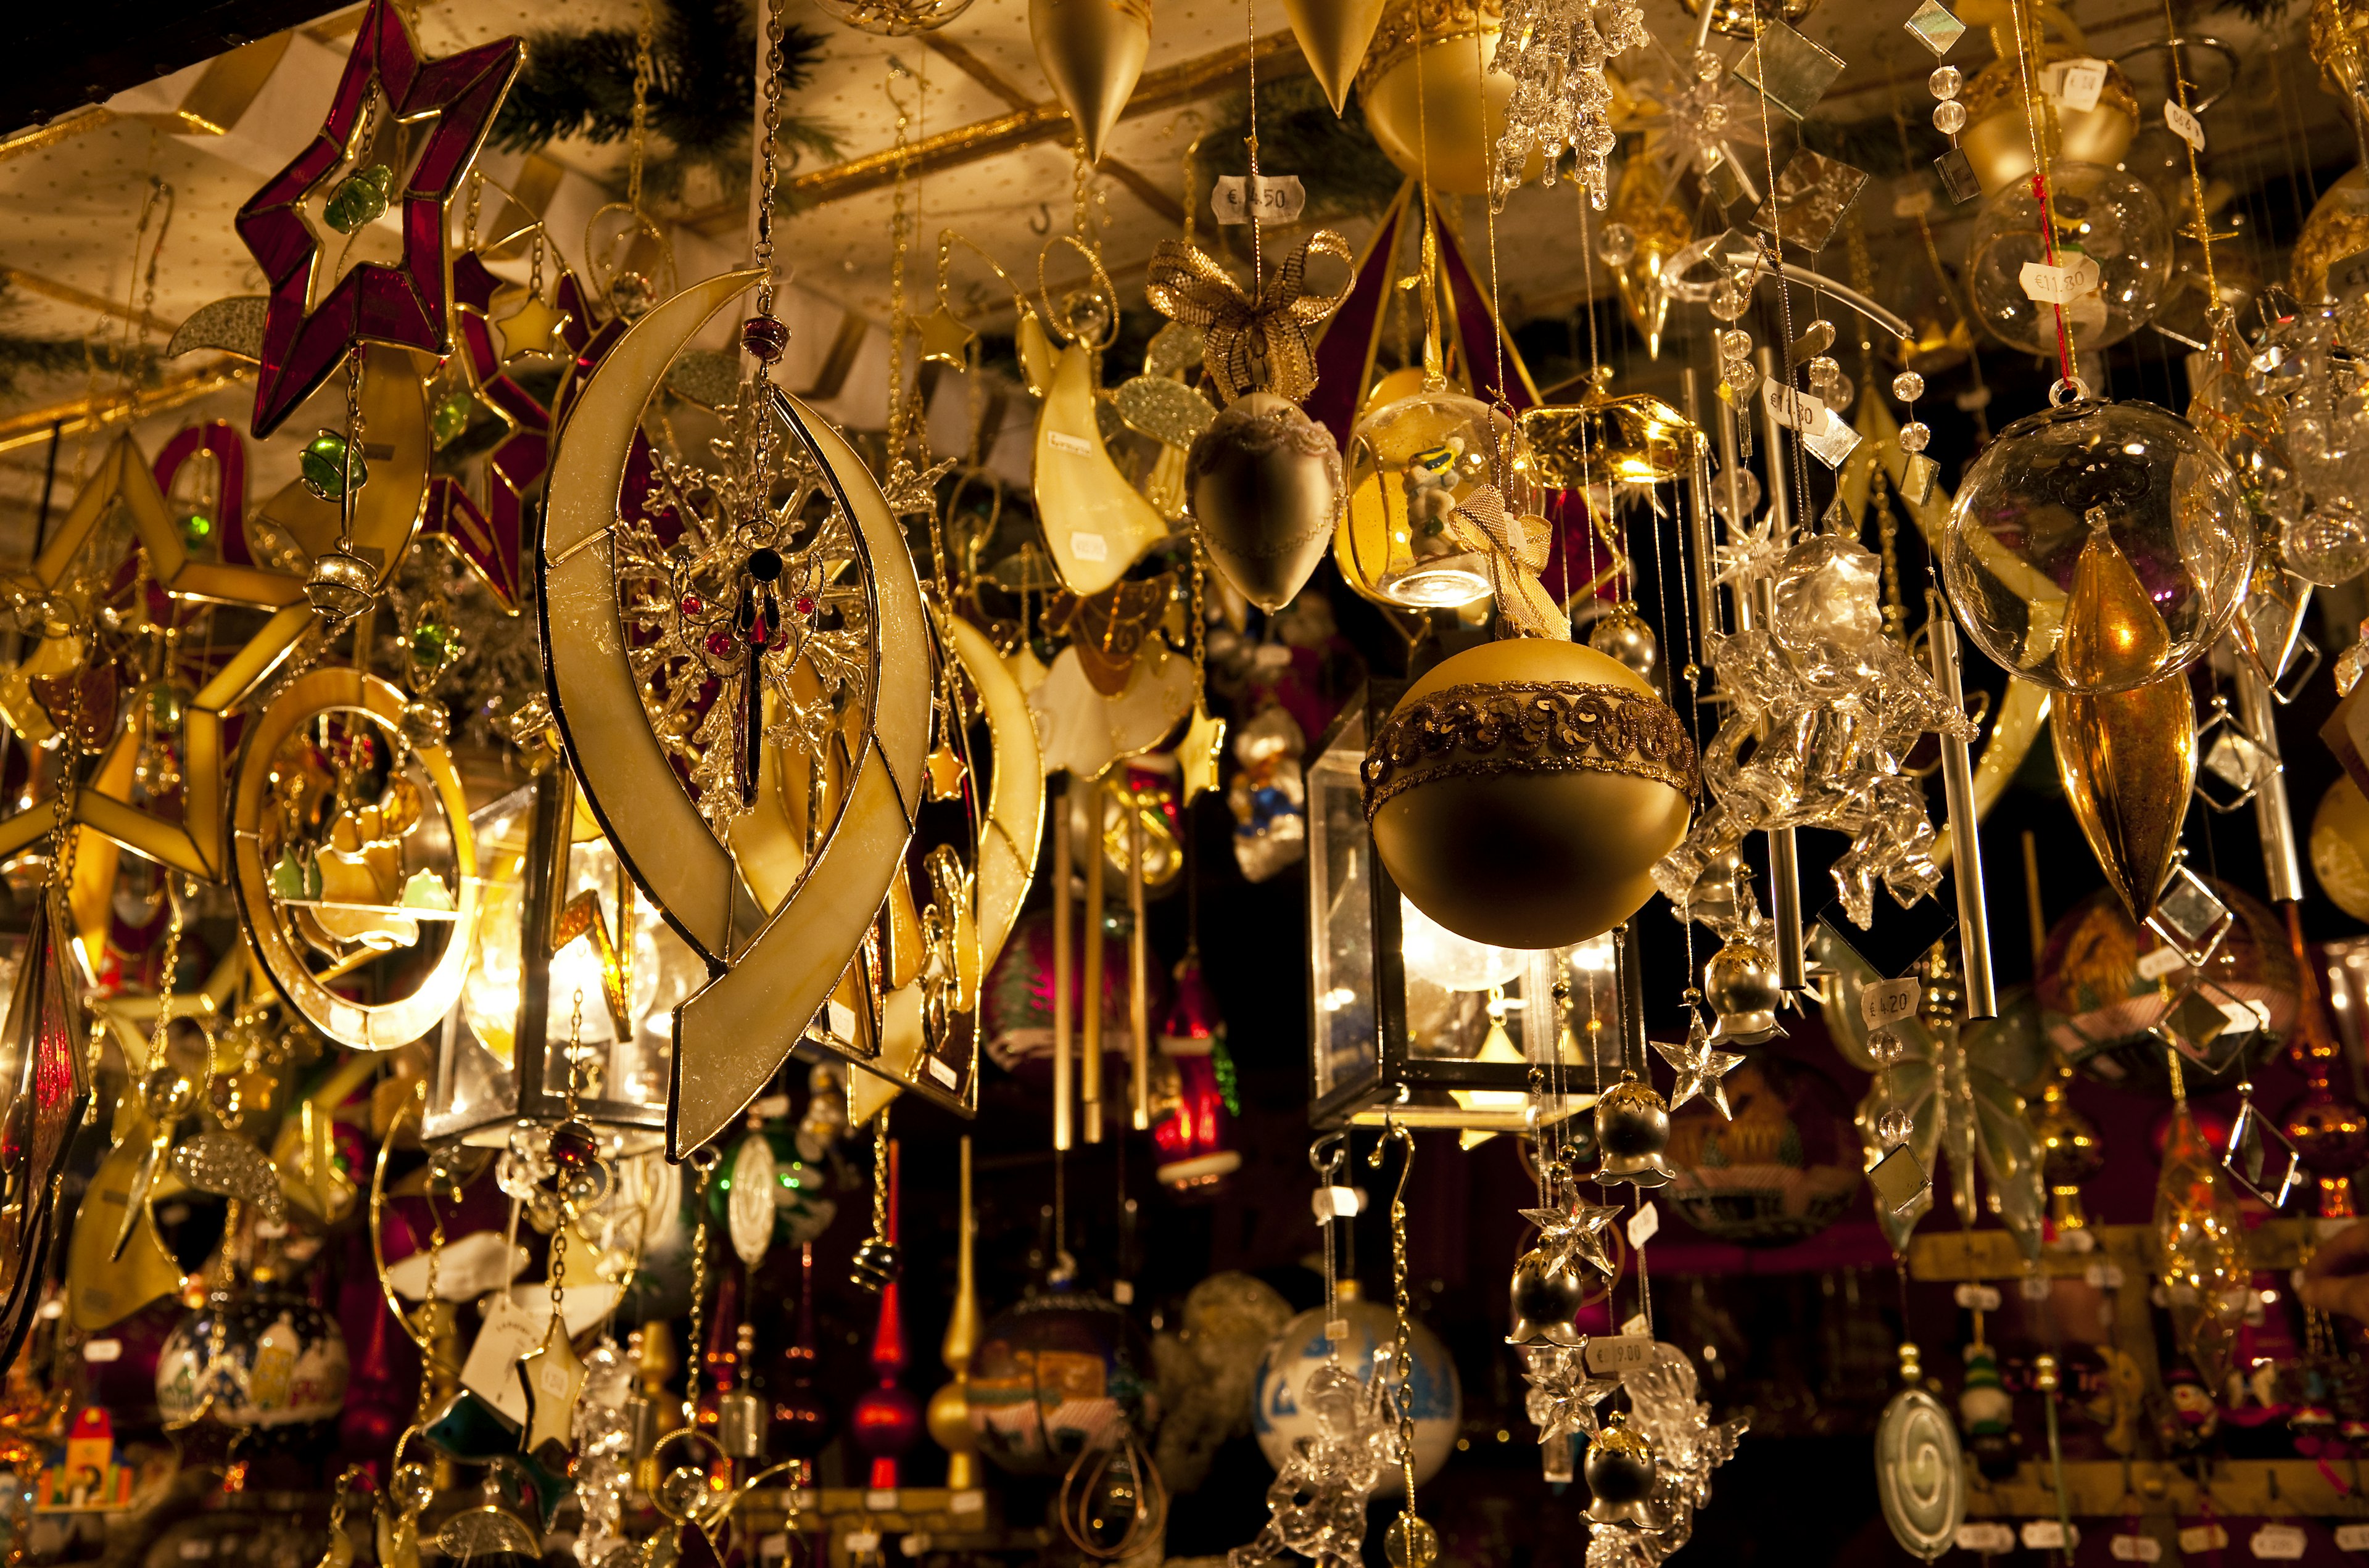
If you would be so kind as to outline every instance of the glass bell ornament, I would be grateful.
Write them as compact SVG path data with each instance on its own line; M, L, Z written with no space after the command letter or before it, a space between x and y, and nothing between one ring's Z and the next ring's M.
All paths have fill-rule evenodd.
M1784 1033L1775 1014L1782 995L1770 958L1758 946L1740 933L1724 944L1706 964L1703 980L1704 998L1715 1013L1715 1025L1710 1040L1717 1047L1757 1044Z
M1640 1432L1629 1425L1625 1413L1616 1413L1590 1441L1582 1470L1592 1497L1585 1515L1593 1523L1602 1525L1631 1524L1649 1530L1660 1528L1667 1522L1653 1501L1660 1469L1651 1442Z
M1946 526L1940 560L1951 600L1969 635L1986 656L2008 670L2054 691L2092 694L2127 691L2188 667L2221 636L2234 618L2253 566L2254 536L2235 473L2192 426L2153 404L2081 399L2025 417L2005 428L1968 471Z
M1506 1342L1513 1345L1549 1344L1571 1345L1585 1343L1575 1320L1585 1305L1589 1279L1567 1248L1533 1247L1517 1261L1508 1287L1512 1322Z
M1469 604L1490 595L1489 539L1477 520L1494 488L1506 518L1518 518L1538 509L1529 445L1505 414L1443 386L1423 390L1372 409L1352 429L1346 457L1348 500L1334 555L1352 585L1368 596L1414 609L1441 609Z
M2086 352L2119 342L2146 322L2158 302L2173 267L2171 227L2161 202L2144 184L2112 168L2062 162L2052 170L2050 198L2054 222L2054 266L2070 267L2085 258L2098 269L2098 287L2063 305L2064 325L2074 348ZM2020 273L2025 264L2051 262L2039 205L2027 181L2018 181L1987 199L1975 220L1964 274L1975 318L1997 340L2011 348L2052 358L2057 355L2058 310L2028 297Z
M1626 1074L1596 1102L1593 1115L1597 1142L1603 1155L1603 1164L1593 1179L1599 1183L1626 1182L1642 1188L1666 1185L1674 1176L1664 1156L1670 1136L1669 1114L1659 1092L1632 1074Z

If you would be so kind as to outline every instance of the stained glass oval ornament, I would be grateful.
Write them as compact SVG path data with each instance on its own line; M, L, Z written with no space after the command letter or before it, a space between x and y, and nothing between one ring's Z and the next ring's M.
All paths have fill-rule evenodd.
M1922 1389L1906 1389L1893 1396L1880 1418L1874 1445L1877 1478L1883 1512L1894 1538L1905 1550L1928 1563L1951 1550L1964 1515L1964 1472L1960 1441L1951 1416L1940 1402Z

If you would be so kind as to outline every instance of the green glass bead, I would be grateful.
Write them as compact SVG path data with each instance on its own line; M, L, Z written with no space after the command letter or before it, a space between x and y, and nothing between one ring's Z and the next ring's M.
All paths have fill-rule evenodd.
M338 233L349 235L380 218L387 210L395 175L387 165L376 164L357 170L338 183L325 205L324 219Z
M464 433L473 419L476 405L475 398L467 391L456 391L436 405L430 418L431 441L434 449L441 451Z
M212 538L213 532L213 521L201 512L191 512L181 519L180 526L186 543L192 545L203 544Z
M412 636L411 652L416 662L425 665L440 665L446 657L452 641L451 629L438 623L424 621L416 627Z
M342 435L323 429L308 441L300 457L300 475L306 490L322 501L336 502L343 498L346 481L347 442ZM352 461L352 482L358 490L368 481L367 466L358 452Z

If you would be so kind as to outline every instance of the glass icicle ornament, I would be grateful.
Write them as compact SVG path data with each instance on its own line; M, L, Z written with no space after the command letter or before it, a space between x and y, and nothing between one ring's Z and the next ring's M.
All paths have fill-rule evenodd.
M1575 174L1596 211L1607 208L1608 198L1607 162L1618 141L1610 121L1615 95L1606 74L1610 59L1650 42L1639 0L1508 0L1491 69L1510 75L1516 84L1505 113L1489 193L1494 210L1502 212L1506 198L1521 182L1525 165L1535 152L1543 158L1542 183L1554 184L1557 162L1567 148L1574 155Z

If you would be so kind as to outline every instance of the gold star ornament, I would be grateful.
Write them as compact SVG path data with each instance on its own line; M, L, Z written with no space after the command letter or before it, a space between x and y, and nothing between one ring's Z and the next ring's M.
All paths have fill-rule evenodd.
M1217 788L1226 728L1226 721L1212 717L1202 704L1196 703L1192 720L1175 752L1180 769L1182 804L1189 805L1199 794Z
M492 323L500 340L504 363L526 356L554 358L554 339L571 319L571 313L542 298L539 293L521 286L499 291L492 299Z
M566 1333L563 1317L555 1310L544 1344L521 1358L521 1372L531 1401L531 1418L523 1447L528 1455L555 1469L564 1465L573 1441L573 1415L587 1372Z
M941 302L935 312L914 322L923 362L936 361L957 369L967 368L968 348L977 336Z

